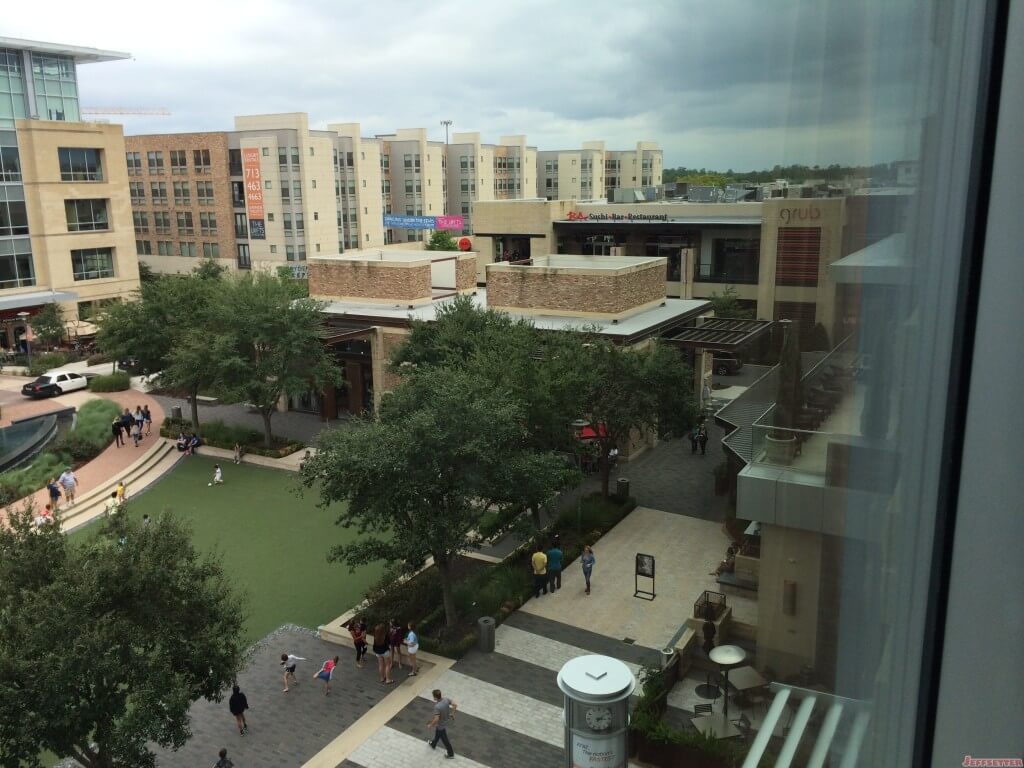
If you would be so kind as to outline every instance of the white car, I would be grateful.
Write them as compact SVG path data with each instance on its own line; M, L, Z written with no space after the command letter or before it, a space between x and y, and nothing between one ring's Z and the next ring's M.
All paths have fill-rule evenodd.
M38 398L60 395L75 390L88 388L88 380L78 372L55 370L43 374L34 381L24 385L22 389L22 394L29 397Z

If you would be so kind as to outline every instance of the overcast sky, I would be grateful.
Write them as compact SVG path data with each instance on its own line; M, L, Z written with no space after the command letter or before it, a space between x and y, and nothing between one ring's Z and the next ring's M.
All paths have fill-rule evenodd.
M914 83L925 25L909 11L905 0L650 0L638 4L617 1L491 0L380 0L360 3L352 0L176 0L172 2L49 0L44 3L5 1L0 35L127 51L134 60L83 66L78 72L85 106L167 107L171 117L114 117L131 133L231 129L234 114L308 111L312 128L336 121L358 121L365 136L405 127L427 127L434 138L444 138L440 119L452 119L454 131L479 131L486 143L502 135L524 133L540 149L573 148L585 140L606 139L609 149L625 149L638 140L657 140L665 150L665 165L744 170L797 162L809 164L858 163L903 159L915 153L922 95Z

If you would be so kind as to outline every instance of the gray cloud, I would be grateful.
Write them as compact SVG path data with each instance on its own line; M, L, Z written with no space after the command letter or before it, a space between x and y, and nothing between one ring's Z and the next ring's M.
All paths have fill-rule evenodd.
M98 16L74 0L53 0L41 11L23 3L5 9L5 35L132 51L134 61L87 65L80 70L83 101L89 105L164 106L174 113L170 118L124 117L126 133L230 129L234 115L305 110L316 127L337 120L358 120L367 134L423 125L440 138L442 117L454 120L454 131L478 130L491 142L500 135L522 133L543 150L569 147L601 137L612 147L627 147L637 140L660 141L668 164L740 169L796 162L825 164L897 159L914 147L917 59L926 27L908 0L772 0L715 0L657 0L636 4L597 0L570 3L449 0L434 5L405 0L370 5L349 0L269 0L205 2L182 0L169 7L110 0Z

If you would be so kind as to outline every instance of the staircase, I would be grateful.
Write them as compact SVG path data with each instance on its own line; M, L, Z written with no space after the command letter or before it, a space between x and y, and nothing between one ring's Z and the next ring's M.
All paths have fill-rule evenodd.
M125 480L128 492L126 497L130 500L134 492L139 491L158 479L173 466L184 455L177 451L174 441L160 437L139 459L105 483L78 497L73 507L61 509L60 516L62 530L67 533L89 522L103 514L110 496L114 492L119 481Z

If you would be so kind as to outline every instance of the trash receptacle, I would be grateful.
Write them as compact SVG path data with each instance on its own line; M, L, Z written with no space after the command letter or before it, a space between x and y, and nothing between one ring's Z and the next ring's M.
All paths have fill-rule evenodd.
M629 497L630 486L630 482L628 478L619 477L617 481L616 490L616 496L623 501Z
M171 419L175 421L182 421L182 410L180 406L172 406L171 411Z
M667 668L672 661L675 655L675 649L672 647L666 647L661 650L661 663L660 668L663 670Z
M481 617L478 621L478 649L483 652L487 653L494 652L495 648L495 638L496 622L494 618L488 617Z

